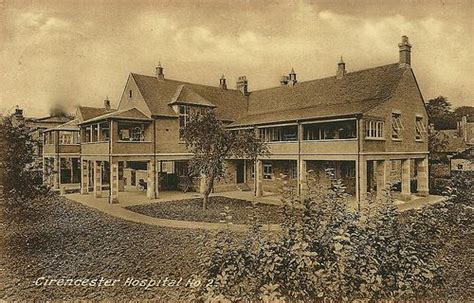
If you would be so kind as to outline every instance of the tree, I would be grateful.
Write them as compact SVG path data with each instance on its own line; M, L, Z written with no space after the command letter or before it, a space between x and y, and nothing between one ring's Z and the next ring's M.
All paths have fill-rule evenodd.
M264 142L255 136L254 132L242 131L231 131L225 128L222 122L218 120L212 110L204 110L191 113L190 118L183 133L183 137L189 150L194 154L189 163L189 168L192 174L204 178L205 186L203 194L203 208L207 209L210 194L214 187L215 182L224 176L225 169L225 160L231 158L238 158L255 159L259 156L265 156L268 152L268 147Z
M435 130L451 129L455 129L457 124L455 115L452 111L451 105L447 98L442 96L437 97L429 100L426 106L429 118L429 123L434 124Z
M460 121L463 116L474 117L474 107L472 106L459 106L461 107L457 107L454 111L454 113L458 121Z
M35 141L31 138L30 130L24 123L14 127L10 118L6 117L2 121L0 129L0 140L2 143L2 150L0 153L0 161L3 167L2 176L2 180L4 188L4 192L10 201L18 201L34 197L39 193L43 192L45 188L42 184L42 173L34 167L34 149Z

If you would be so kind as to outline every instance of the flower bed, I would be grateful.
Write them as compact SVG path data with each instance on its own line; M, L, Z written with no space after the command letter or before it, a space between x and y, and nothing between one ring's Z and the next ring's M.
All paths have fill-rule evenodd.
M138 213L158 218L191 221L212 222L216 223L221 221L223 217L222 213L225 211L225 207L228 207L229 213L232 217L229 222L240 224L249 224L249 217L252 213L251 202L223 197L211 197L208 209L203 210L202 205L202 199L191 199L187 200L173 201L131 206L127 207L127 209ZM279 206L264 204L256 204L256 210L259 223L265 224L282 223L282 218Z

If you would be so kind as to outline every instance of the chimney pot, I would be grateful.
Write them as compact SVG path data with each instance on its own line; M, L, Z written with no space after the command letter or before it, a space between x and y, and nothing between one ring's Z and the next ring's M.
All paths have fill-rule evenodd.
M411 48L412 46L409 42L408 37L404 35L403 37L402 35L402 42L398 44L399 48L399 66L404 68L405 67L410 67L411 65Z
M342 55L338 64L338 69L336 74L336 78L339 79L343 78L345 75L346 74L345 63L343 60Z
M225 78L224 74L223 74L220 79L220 82L219 87L224 90L227 90L226 78Z
M248 81L246 77L247 76L239 76L238 78L237 85L237 89L240 90L243 95L248 95Z
M110 111L111 107L110 105L110 101L107 96L106 99L104 101L104 108L108 111Z
M161 62L159 62L158 66L156 68L156 76L158 80L163 80L165 79L163 70L164 70L162 66L161 67Z

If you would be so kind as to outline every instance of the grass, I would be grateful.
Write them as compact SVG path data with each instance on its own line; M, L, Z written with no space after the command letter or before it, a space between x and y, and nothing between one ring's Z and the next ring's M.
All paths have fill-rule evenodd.
M0 203L2 218L0 225L0 298L7 301L22 301L27 299L44 300L152 300L179 301L179 295L190 291L185 287L155 287L147 291L142 287L127 287L122 284L128 278L140 279L181 278L187 279L196 272L201 261L199 252L209 249L214 234L205 231L164 228L130 222L115 218L60 197L53 197L28 202L28 212L13 213L6 208L4 203ZM405 224L413 224L417 221L426 220L437 235L436 239L424 238L426 245L439 245L438 259L444 270L443 278L447 287L433 290L433 297L443 300L460 301L469 301L473 296L471 284L473 272L472 246L473 207L460 205L452 207L437 205L429 206L428 210L412 211L404 213ZM55 286L39 287L34 285L35 280L41 276L53 278L106 278L119 279L123 282L113 287L73 287ZM230 202L231 209L236 210L243 223L247 209L242 201ZM216 198L211 206L228 205L229 201ZM199 203L191 200L187 214L182 216L189 216ZM198 212L195 219L203 216ZM273 211L275 206L266 206ZM177 202L167 205L172 207ZM268 209L263 207L263 214ZM277 217L271 220L279 221Z
M202 209L202 199L193 199L176 201L162 202L141 205L129 206L127 209L138 213L158 218L191 221L214 222L216 223L223 219L223 213L227 206L231 217L230 222L237 224L248 224L250 216L252 213L251 202L223 197L211 197L207 210ZM258 217L259 223L264 224L281 223L283 218L280 212L280 207L275 205L261 204L257 204L255 209Z

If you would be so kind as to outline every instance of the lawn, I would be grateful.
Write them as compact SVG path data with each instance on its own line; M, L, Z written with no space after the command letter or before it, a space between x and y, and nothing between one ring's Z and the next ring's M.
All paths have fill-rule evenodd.
M162 299L168 301L178 301L179 294L190 291L182 284L177 287L154 287L146 291L144 287L123 286L127 278L139 279L182 278L186 280L196 271L199 263L199 251L209 248L212 233L199 230L183 230L164 228L129 222L115 218L60 197L34 201L29 217L18 224L7 223L8 216L14 216L1 209L3 216L0 227L0 299L11 301L28 299L45 300L151 300ZM427 211L411 211L403 214L404 220L403 224L412 224L418 220L433 220L432 227L438 233L435 242L426 237L426 244L439 245L439 261L445 270L442 278L446 281L446 288L433 289L433 297L453 301L468 301L472 300L473 253L472 229L474 221L472 207L461 206L453 207L440 206L429 206L436 209L433 213L438 215L425 218L421 215ZM34 283L39 277L73 279L121 279L117 285L110 287L57 286L35 286ZM218 203L213 202L216 206L226 201L217 198ZM240 220L245 220L243 212ZM240 233L233 237L242 237ZM198 201L190 201L191 205Z
M202 207L202 199L193 199L176 201L162 202L140 205L130 206L126 209L142 214L158 218L191 221L214 222L220 222L223 218L222 214L225 210L225 207L228 207L229 213L232 217L230 221L237 224L248 224L250 215L252 214L251 202L223 197L216 196L210 198L210 202L206 211ZM279 206L264 204L256 204L256 211L259 223L266 224L281 223L283 218Z
M203 248L209 233L199 230L183 230L164 228L129 222L112 217L63 198L55 197L36 202L30 212L37 217L24 224L6 224L4 219L0 227L0 298L8 300L20 300L33 297L38 300L107 299L121 300L130 299L154 299L161 298L174 301L179 293L188 290L184 287L156 287L147 291L142 287L131 287L123 286L123 282L128 278L140 279L181 278L186 281L196 269L199 250ZM55 279L102 278L121 279L120 284L111 287L53 286L41 287L33 285L36 279L44 276ZM201 242L200 237L206 237Z

